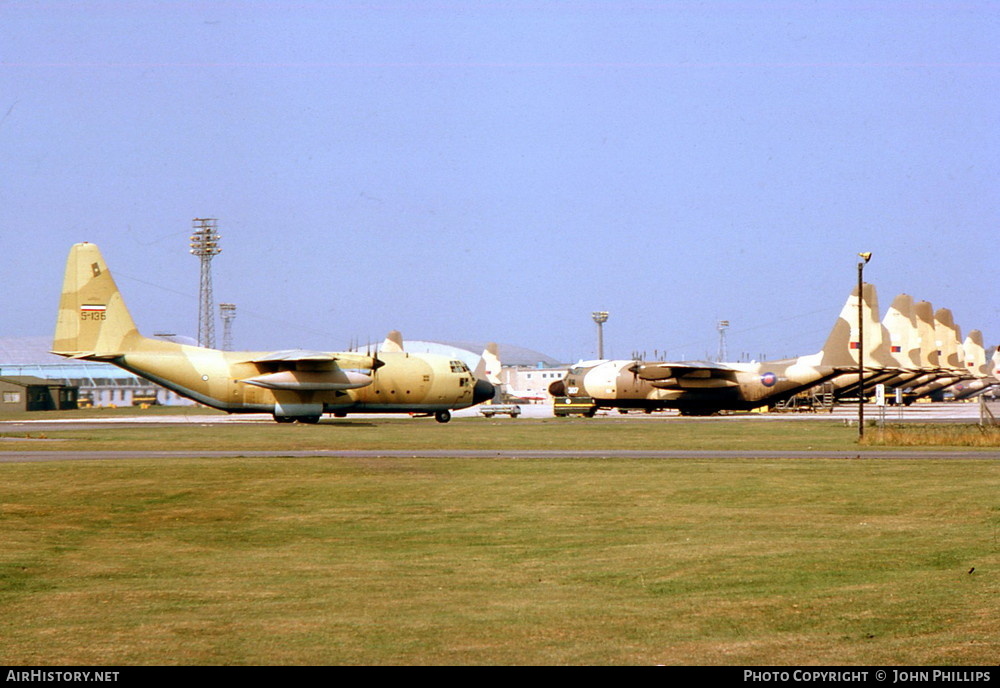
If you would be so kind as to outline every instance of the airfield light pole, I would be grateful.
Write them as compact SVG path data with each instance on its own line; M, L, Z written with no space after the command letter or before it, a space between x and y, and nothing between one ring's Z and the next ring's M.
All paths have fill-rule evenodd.
M195 218L193 221L194 231L190 239L190 253L199 257L201 264L200 274L198 336L200 346L210 348L215 346L211 261L221 250L218 243L221 237L217 232L217 220L209 218Z
M863 267L871 260L872 252L858 253L861 259L858 263L858 437L860 442L864 436L864 403L865 399L863 382L864 366L864 333L863 306L864 302L863 293Z
M223 328L222 349L226 351L231 351L233 347L232 336L232 325L236 315L236 308L235 304L229 303L219 303L220 314L223 324Z
M717 360L720 362L727 360L728 356L726 341L726 332L730 325L729 320L719 320L717 326L719 333L719 347Z
M597 325L598 339L598 359L603 360L604 356L603 325L608 319L609 313L606 311L598 311L592 313L592 318Z

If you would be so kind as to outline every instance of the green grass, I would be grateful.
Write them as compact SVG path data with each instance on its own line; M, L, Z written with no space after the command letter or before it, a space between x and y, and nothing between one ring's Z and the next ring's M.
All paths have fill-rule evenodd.
M0 465L0 663L15 664L994 664L1000 649L1000 465L996 461L618 460L314 459L172 459ZM265 428L279 432L358 438L368 427ZM464 427L402 422L424 443Z
M190 423L164 426L133 424L124 427L106 428L95 425L85 429L29 431L30 437L65 441L19 443L13 440L25 433L8 433L0 451L16 449L76 450L81 449L134 450L195 450L434 449L687 449L836 450L856 448L856 430L831 421L764 421L617 418L488 419L480 418L457 419L443 425L426 418L325 420L317 425L262 423L203 423L194 415Z
M201 414L190 415L189 422L163 426L135 423L114 427L90 426L84 429L1 432L0 452L26 449L67 450L186 450L291 451L339 449L481 449L649 450L670 449L715 450L830 450L849 451L858 449L856 428L832 421L734 419L634 418L609 417L601 418L500 419L460 418L443 425L426 418L327 419L317 425L262 423L210 423ZM997 448L1000 437L995 431L983 431L973 425L940 425L899 428L870 428L865 437L865 446L934 447ZM38 439L61 440L41 443Z

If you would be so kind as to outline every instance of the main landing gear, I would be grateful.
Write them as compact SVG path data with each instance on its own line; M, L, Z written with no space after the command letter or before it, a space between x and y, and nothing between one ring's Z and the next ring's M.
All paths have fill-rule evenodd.
M309 424L317 424L320 420L321 416L317 415L307 416L294 416L276 415L273 416L276 422L281 423L290 423L297 422Z

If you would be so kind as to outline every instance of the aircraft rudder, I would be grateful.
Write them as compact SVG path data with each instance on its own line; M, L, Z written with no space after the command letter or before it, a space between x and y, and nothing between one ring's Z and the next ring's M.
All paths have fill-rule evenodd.
M847 367L857 365L857 333L859 290L855 287L845 303L822 349L821 365Z

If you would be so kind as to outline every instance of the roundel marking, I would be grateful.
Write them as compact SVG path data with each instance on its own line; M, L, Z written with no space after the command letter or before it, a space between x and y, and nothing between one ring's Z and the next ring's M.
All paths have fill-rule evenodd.
M776 374L772 372L767 372L761 375L760 382L766 387L773 387L776 383L778 379Z

